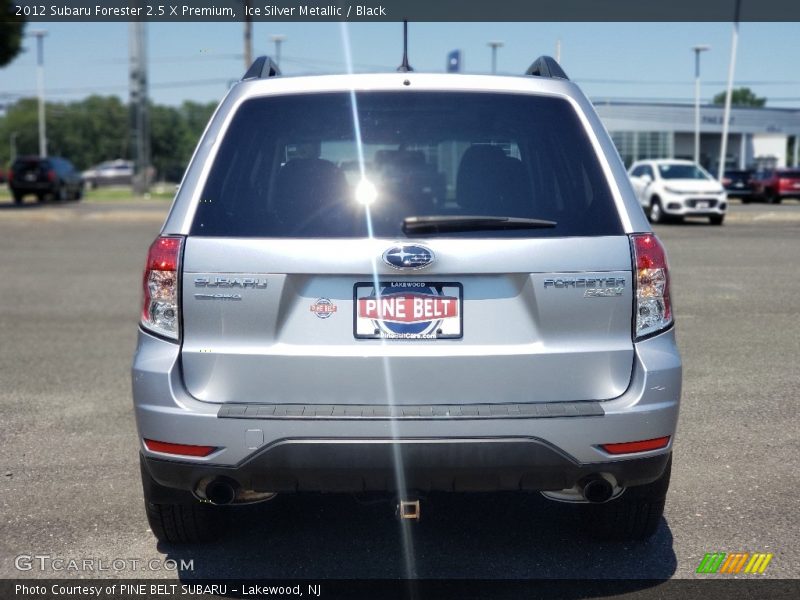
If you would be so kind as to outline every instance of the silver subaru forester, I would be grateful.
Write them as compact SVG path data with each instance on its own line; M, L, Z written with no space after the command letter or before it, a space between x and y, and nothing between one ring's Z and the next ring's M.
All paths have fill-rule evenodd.
M607 538L640 539L653 535L662 519L681 392L681 362L675 341L666 255L637 202L619 155L589 101L552 58L541 57L520 77L399 73L282 78L272 60L262 56L223 100L201 139L160 234L150 248L144 275L144 300L132 378L146 509L153 534L169 542L201 541L215 537L221 506L263 501L283 492L380 492L399 500L401 517L419 518L418 492L537 491L554 500L579 504L589 533Z

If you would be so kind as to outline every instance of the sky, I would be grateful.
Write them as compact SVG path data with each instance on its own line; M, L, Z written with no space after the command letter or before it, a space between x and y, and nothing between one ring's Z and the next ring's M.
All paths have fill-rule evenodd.
M707 101L725 88L731 48L732 23L409 23L409 59L415 71L444 72L447 53L455 49L463 50L465 72L490 72L491 62L490 39L505 42L498 52L498 73L522 74L532 61L541 54L554 55L560 39L562 66L592 100L639 100L692 103L694 95L694 45L707 44L712 48L701 56L702 101ZM183 100L220 101L232 81L244 74L242 23L153 23L147 25L147 45L151 99L158 104L179 105ZM48 31L44 42L46 99L54 101L77 100L92 94L128 96L128 23L45 23L38 27ZM800 108L800 23L741 23L734 85L747 86L768 99L767 106ZM283 34L281 69L286 74L346 72L340 23L257 23L253 24L254 55L273 54L272 34ZM402 23L350 23L346 25L356 71L395 70L402 57ZM36 52L33 38L25 40L26 51L0 71L0 105L36 93Z

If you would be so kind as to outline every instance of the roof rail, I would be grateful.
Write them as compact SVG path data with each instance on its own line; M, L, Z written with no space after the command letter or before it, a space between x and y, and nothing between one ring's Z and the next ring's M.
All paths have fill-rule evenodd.
M553 78L557 78L569 80L569 78L556 60L549 56L543 55L536 59L526 71L525 75Z
M256 58L243 77L242 80L255 79L264 79L281 75L281 73L277 63L267 56L261 56Z

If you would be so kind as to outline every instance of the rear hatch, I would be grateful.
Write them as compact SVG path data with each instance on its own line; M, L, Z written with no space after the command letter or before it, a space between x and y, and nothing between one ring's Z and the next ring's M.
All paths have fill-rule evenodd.
M15 161L12 168L13 172L13 181L17 184L30 184L45 183L49 182L48 175L51 166L48 161L35 158L22 158Z
M629 385L633 360L631 250L603 174L586 133L572 106L563 99L507 94L406 91L357 93L356 97L336 93L254 99L242 104L223 137L197 208L184 251L182 281L182 366L189 393L204 401L315 404L471 404L603 400L621 395Z

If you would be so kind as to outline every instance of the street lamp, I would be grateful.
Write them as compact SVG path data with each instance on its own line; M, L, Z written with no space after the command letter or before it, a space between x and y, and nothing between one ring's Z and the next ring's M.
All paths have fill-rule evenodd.
M38 106L39 149L39 153L41 157L47 157L47 152L46 127L45 118L44 89L43 50L43 42L44 36L48 33L44 30L33 30L28 34L37 38L37 84Z
M492 64L491 73L496 75L497 61L497 49L504 46L504 42L495 40L496 41L490 41L487 45L491 48L492 52Z
M694 139L694 162L699 164L700 154L700 53L711 49L709 45L699 45L691 47L695 54L695 90Z
M276 64L280 67L281 52L281 46L283 42L287 40L287 36L282 34L270 34L270 39L275 45L275 60Z
M18 132L11 132L9 140L10 158L10 162L13 163L17 156L17 142Z

